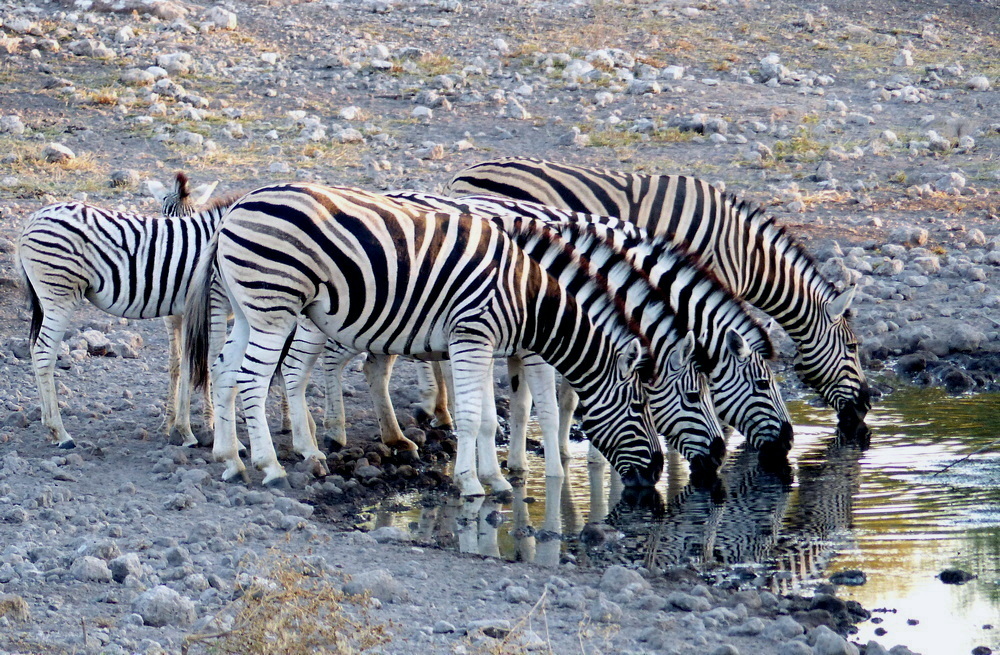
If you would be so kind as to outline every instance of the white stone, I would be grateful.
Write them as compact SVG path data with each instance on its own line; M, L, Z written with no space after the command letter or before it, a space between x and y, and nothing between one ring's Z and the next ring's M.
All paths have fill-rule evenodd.
M186 626L194 620L196 615L194 602L175 591L163 585L159 585L136 596L132 604L132 610L141 616L145 624L156 627L170 626Z
M966 81L966 87L971 90L978 91L985 91L990 89L991 85L989 79L985 76L975 76Z
M211 8L203 14L203 18L208 22L212 23L217 29L228 30L236 30L238 23L238 19L235 13L220 6L216 6Z
M893 61L893 66L904 67L909 67L913 66L913 62L912 53L909 49L903 48L897 54Z
M274 65L277 63L278 58L278 54L273 52L267 52L260 55L260 60L267 64Z
M48 144L44 149L41 156L49 163L62 163L74 159L76 156L74 152L63 144L53 142Z
M156 60L157 65L169 73L180 74L185 74L190 72L194 62L192 57L189 53L183 52L176 52L159 55Z

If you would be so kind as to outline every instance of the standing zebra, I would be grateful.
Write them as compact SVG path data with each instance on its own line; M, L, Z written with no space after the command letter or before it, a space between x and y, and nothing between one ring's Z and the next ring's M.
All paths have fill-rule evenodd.
M620 217L654 233L667 235L695 255L703 266L713 271L736 295L774 317L796 344L795 371L837 411L841 428L849 435L859 430L870 407L870 390L858 358L858 341L848 321L848 310L855 292L853 287L839 293L824 279L807 253L757 205L724 193L701 180L685 176L632 174L560 164L528 158L507 158L480 163L456 175L448 184L448 191L456 195L486 193L573 210Z
M264 485L282 484L285 473L275 455L264 413L267 386L285 343L303 314L331 339L357 351L450 358L455 381L458 446L454 473L463 496L483 495L480 477L496 489L510 489L495 461L496 414L491 382L493 357L537 353L553 365L577 388L585 414L584 425L593 441L629 485L653 485L662 471L663 453L650 419L640 375L646 374L641 341L609 297L599 314L583 312L576 297L520 250L506 234L488 222L466 215L425 213L410 205L355 189L303 184L287 184L261 188L243 197L226 214L198 269L185 316L186 357L199 384L206 383L210 289L214 278L220 279L234 312L234 327L211 371L216 418L213 454L227 464L224 480L245 473L235 433L235 391L238 383L245 411L253 464L265 471ZM552 248L570 259L574 253L550 233ZM580 292L599 297L600 279L591 280ZM302 426L306 418L292 406L292 423ZM477 440L482 474L477 476Z
M642 323L648 305L666 304L680 334L690 330L698 337L700 354L709 376L713 400L720 418L740 431L756 449L761 449L765 460L782 459L792 440L791 420L771 372L764 359L773 356L769 338L744 307L710 273L701 268L664 237L649 239L645 231L618 219L566 211L532 203L477 196L456 199L414 192L398 192L387 195L415 202L439 211L458 211L493 217L511 233L511 225L524 220L539 220L553 227L605 274L612 289L628 297L629 290L653 286L655 293L631 298L626 309ZM511 402L511 452L515 464L521 463L524 424L531 396L516 389ZM569 425L576 398L565 398L568 387L563 393L559 443L564 453L568 451ZM609 275L607 269L625 259L629 262L632 275ZM666 394L650 398L657 403L668 403ZM648 282L637 283L638 277Z
M178 390L179 341L175 336L193 270L228 201L222 200L192 215L192 211L209 197L216 184L203 185L189 192L186 177L179 173L171 195L161 185L150 185L155 197L178 216L163 218L102 209L88 204L76 202L47 205L30 216L18 239L17 250L32 312L30 339L33 365L40 393L43 423L50 431L49 439L65 449L76 445L62 424L54 382L57 351L74 312L86 300L112 315L128 318L164 317L171 339L167 431L177 428L187 443L197 443L190 429L188 384L183 379Z

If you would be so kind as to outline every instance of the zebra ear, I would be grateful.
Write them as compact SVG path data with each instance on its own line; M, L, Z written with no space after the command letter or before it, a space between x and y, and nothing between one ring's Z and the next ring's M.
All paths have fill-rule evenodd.
M158 203L162 205L164 199L167 195L168 192L164 184L156 180L147 180L146 185L148 191Z
M618 365L620 373L626 377L632 375L637 369L642 359L643 354L641 341L637 338L631 341L620 355L618 359Z
M693 331L689 331L683 340L676 345L670 352L668 359L668 363L671 369L678 370L684 367L690 362L693 355L696 342Z
M200 185L191 191L191 202L196 207L203 205L208 201L219 182L215 180L215 182Z
M829 318L832 321L839 319L849 308L853 300L857 286L850 286L835 297L826 305L826 311Z
M744 337L733 329L728 328L725 336L727 348L738 358L742 360L748 358L752 352Z

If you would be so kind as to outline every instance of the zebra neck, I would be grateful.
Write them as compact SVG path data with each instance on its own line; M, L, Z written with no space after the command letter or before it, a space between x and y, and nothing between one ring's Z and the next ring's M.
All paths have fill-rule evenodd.
M713 251L720 257L727 252L729 261L720 262L719 267L724 272L725 280L735 294L774 318L795 341L806 338L811 322L808 318L825 311L824 307L835 295L835 289L822 275L806 251L756 205L747 201L735 201L727 196L725 211L729 212L741 229L739 235L741 242L736 248L717 244Z

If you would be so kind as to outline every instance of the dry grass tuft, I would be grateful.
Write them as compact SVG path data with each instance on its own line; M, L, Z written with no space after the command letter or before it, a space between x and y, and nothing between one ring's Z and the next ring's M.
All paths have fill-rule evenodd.
M0 595L0 617L6 617L10 620L17 622L26 622L30 617L30 611L26 602L21 596L10 594Z
M370 621L360 599L348 598L339 589L339 581L297 558L274 554L258 567L250 585L243 589L243 595L216 616L232 617L232 627L214 633L189 635L183 642L182 654L201 652L216 654L273 655L353 654L365 652L391 640L384 625ZM345 602L352 605L349 611L344 608Z

